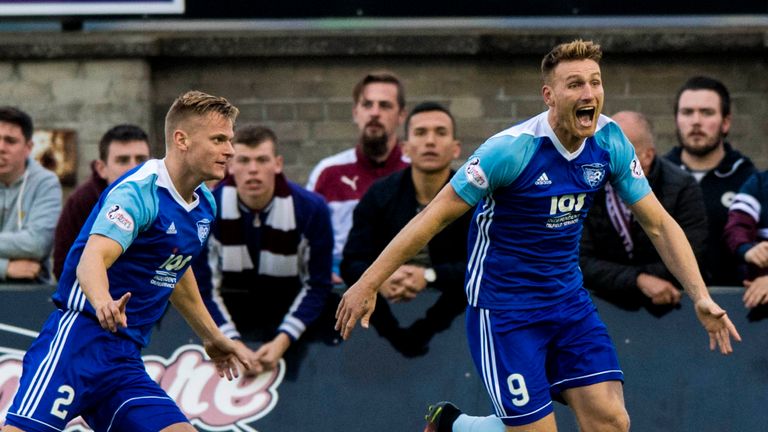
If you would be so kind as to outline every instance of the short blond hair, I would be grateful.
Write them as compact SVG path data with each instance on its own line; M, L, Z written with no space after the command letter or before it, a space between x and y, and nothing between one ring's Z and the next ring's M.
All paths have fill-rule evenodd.
M560 62L582 60L592 60L599 64L602 57L602 51L600 45L590 41L585 41L581 39L577 39L570 42L560 44L554 47L543 59L541 65L541 72L543 81L548 82L552 72Z
M218 114L234 123L239 113L239 109L233 105L226 99L222 97L210 95L200 91L192 90L185 93L176 98L172 104L165 118L165 137L167 142L171 143L173 133L180 123L192 115L201 117L212 113Z

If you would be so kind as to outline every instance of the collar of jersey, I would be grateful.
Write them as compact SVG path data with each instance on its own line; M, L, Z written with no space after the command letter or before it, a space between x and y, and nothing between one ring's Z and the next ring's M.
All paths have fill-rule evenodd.
M549 123L547 116L542 116L542 121L544 125L544 131L546 136L550 138L555 148L566 160L571 161L577 158L581 153L585 147L586 138L584 139L576 151L572 153L567 150L559 140Z
M184 200L176 189L167 170L164 158L160 162L158 169L158 185L166 188L177 203L188 212L197 207L199 203L199 196L196 191L193 193L194 198L192 202L188 203Z

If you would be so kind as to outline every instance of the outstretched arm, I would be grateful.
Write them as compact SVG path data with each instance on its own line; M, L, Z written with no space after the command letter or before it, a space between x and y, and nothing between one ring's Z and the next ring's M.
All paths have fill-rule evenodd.
M354 285L346 291L337 309L335 329L340 331L344 339L348 339L358 319L363 327L367 329L370 317L374 310L378 288L396 269L425 246L436 234L460 216L470 209L470 205L457 195L452 186L448 183L424 210L420 212L404 227Z
M681 228L661 205L652 192L630 207L633 213L653 243L665 264L681 284L694 303L697 316L709 334L711 351L718 347L723 354L728 354L732 352L731 337L740 342L741 337L724 310L713 301L705 285L692 250Z
M247 370L251 370L250 351L243 343L238 343L227 337L221 332L206 309L201 297L191 266L181 278L174 289L170 299L175 308L179 311L193 330L202 340L206 351L215 364L220 376L231 380L239 375L237 364L238 360Z
M109 291L109 283L107 275L107 270L122 253L122 246L114 240L98 234L94 234L89 237L77 267L77 279L84 293L95 311L101 327L116 333L118 327L127 327L126 305L131 296L130 292L125 293L120 299L114 300Z

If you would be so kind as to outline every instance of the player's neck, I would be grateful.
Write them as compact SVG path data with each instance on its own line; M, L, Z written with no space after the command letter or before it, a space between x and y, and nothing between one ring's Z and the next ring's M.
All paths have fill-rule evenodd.
M570 153L576 152L581 146L585 139L584 137L576 135L569 130L567 126L559 122L555 114L554 110L550 109L547 120L555 135L564 149Z
M183 200L188 203L193 202L195 198L194 193L195 189L204 181L191 171L188 166L184 167L179 161L172 157L167 156L164 160L168 173L174 187Z
M555 130L555 133L560 142L565 150L571 154L575 152L580 148L584 141L584 138L582 137L570 134L561 130L562 131Z
M450 168L447 166L444 170L433 172L426 172L413 169L411 171L412 180L415 188L417 202L422 205L427 205L440 191L447 181L450 174Z

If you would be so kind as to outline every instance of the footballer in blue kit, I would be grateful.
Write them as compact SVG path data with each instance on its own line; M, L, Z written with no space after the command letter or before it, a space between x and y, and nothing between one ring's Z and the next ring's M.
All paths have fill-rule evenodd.
M147 161L112 184L101 196L69 253L53 301L57 308L49 317L39 335L25 355L19 386L2 431L59 431L79 415L96 431L195 431L171 398L146 374L140 350L149 343L151 329L160 318L170 300L202 339L221 376L231 379L238 374L237 362L249 367L249 350L222 335L205 309L190 267L191 259L202 251L215 213L215 201L202 181L224 177L227 160L233 155L231 142L237 109L224 99L199 92L189 92L175 100L166 120L167 153L165 159Z
M578 248L583 218L587 215L595 192L610 180L627 203L633 204L651 191L631 145L615 123L603 116L599 116L596 132L573 154L565 149L549 125L546 112L498 134L480 147L451 181L452 187L465 202L476 207L469 233L469 259L465 288L470 307L467 319L469 345L496 408L497 416L509 425L525 425L548 415L552 410L550 394L558 395L563 389L623 378L613 346L582 283ZM514 346L515 350L495 350L494 346ZM589 344L585 345L579 334L589 334Z
M577 40L556 46L542 61L542 96L549 110L491 137L479 147L436 198L401 231L356 284L345 293L338 307L336 327L346 340L358 320L367 328L378 286L402 263L456 217L475 208L468 240L468 262L465 283L468 305L466 317L470 352L491 400L496 415L481 417L468 416L448 401L430 406L425 432L556 431L552 400L565 401L575 413L580 430L627 431L630 425L623 398L623 376L612 342L584 286L579 264L579 244L582 226L596 192L610 182L631 209L666 263L694 301L696 314L710 336L710 350L718 347L724 355L732 351L730 338L741 339L725 312L712 300L701 277L696 261L682 230L659 203L650 188L631 144L613 121L601 114L604 94L599 63L602 53L598 44Z

